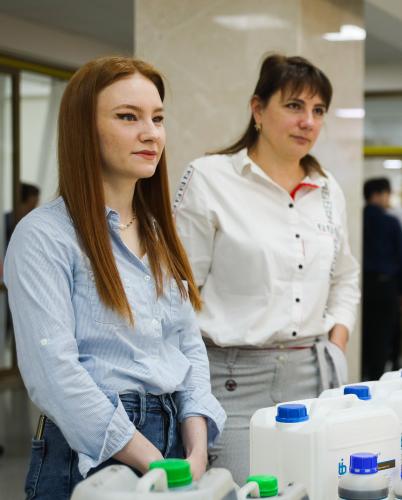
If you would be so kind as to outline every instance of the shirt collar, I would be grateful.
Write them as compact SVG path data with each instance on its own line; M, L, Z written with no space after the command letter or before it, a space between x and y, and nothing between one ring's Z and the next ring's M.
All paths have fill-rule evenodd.
M256 163L248 156L246 147L233 155L232 163L236 171L241 175L246 167L249 167L255 170L258 174L264 173L265 176L268 177ZM312 184L318 187L323 187L326 182L326 178L321 175L316 171L312 171L302 179L302 184Z
M105 206L105 211L106 219L110 222L114 224L119 224L120 220L120 218L118 212L107 206Z
M322 175L315 171L313 171L304 177L304 178L301 183L304 184L310 184L315 185L318 187L322 187L326 184L327 180L327 178L322 176Z
M232 163L236 171L241 175L243 171L246 166L251 166L252 162L247 153L247 149L243 148L238 152L233 155L232 159Z

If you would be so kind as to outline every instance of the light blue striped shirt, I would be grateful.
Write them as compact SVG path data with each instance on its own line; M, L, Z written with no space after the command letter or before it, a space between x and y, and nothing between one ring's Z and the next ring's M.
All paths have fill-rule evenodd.
M79 469L83 477L92 468L111 457L128 443L135 431L119 399L119 393L133 391L158 395L177 391L179 421L193 415L207 416L209 444L213 443L223 428L226 414L211 393L208 358L190 301L182 300L175 280L167 281L163 297L156 297L155 283L146 259L139 260L123 243L118 232L119 215L114 211L106 208L106 213L114 254L122 281L135 318L134 328L122 317L103 305L99 298L89 260L83 252L62 198L58 198L27 215L15 229L6 255L4 273L15 330L19 367L30 397L45 414L58 425L70 445L79 455Z

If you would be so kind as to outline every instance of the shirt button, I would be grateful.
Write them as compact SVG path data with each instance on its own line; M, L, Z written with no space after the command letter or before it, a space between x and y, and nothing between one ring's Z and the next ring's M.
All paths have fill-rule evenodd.
M296 330L295 332L294 330L292 333L292 336L296 336L297 334Z
M293 203L289 203L288 207L289 205L289 208L293 208L294 206L294 204Z
M46 346L48 344L48 340L46 338L42 338L40 342L42 346Z
M150 279L151 279L149 275L147 275L144 277L145 281L150 281Z
M296 298L295 300L298 304L300 302L300 298Z
M159 326L159 321L157 319L153 319L152 322L152 324L155 328Z
M296 239L297 238L300 238L300 234L295 234Z
M237 387L237 384L235 380L233 379L228 379L225 383L225 388L230 392L235 391Z
M303 269L303 265L299 264L298 267L299 269Z

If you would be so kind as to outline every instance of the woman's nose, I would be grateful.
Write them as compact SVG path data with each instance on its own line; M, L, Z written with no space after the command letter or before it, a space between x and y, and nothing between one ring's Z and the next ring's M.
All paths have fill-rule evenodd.
M144 123L142 129L140 133L140 140L143 141L150 141L150 140L154 141L158 139L159 133L158 129L154 123L150 122L151 123Z
M307 111L304 116L303 116L301 121L300 124L302 128L306 128L310 129L313 127L314 123L314 117L312 112Z

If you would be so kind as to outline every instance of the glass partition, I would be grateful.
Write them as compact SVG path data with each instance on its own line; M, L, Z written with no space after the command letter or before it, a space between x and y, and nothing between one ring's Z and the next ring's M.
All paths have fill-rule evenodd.
M70 69L48 67L41 64L13 59L0 55L0 219L0 382L19 380L11 315L8 310L6 289L3 280L3 263L7 244L16 223L38 204L54 198L57 187L57 172L56 149L57 123L58 110L62 94L68 80L73 73Z
M13 194L12 131L12 79L11 75L0 73L0 215L1 213L0 222L0 369L11 367L12 359L12 352L11 343L12 337L10 320L8 312L5 289L3 283L3 265L5 252L12 225Z
M23 70L21 74L20 96L21 116L21 155L20 176L21 182L33 185L40 189L40 202L42 203L54 198L57 188L57 158L56 147L58 111L62 94L67 82L50 76L37 74Z

